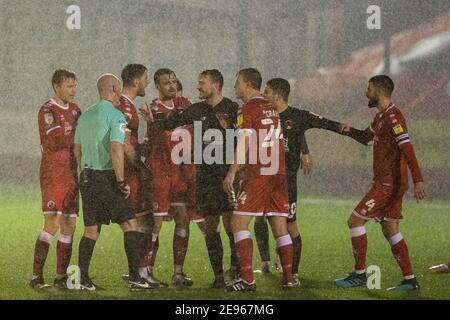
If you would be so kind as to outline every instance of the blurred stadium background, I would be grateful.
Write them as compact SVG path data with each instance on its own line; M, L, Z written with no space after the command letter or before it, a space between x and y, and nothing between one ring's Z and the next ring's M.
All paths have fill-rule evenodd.
M292 105L317 112L329 118L348 122L361 128L368 125L375 112L366 108L365 90L368 78L377 73L390 73L396 84L394 100L407 117L413 142L428 185L431 200L450 200L450 5L448 0L406 0L388 1L344 0L283 0L279 1L257 0L242 1L190 0L151 0L129 1L117 0L37 1L27 0L15 1L1 0L0 24L3 31L0 40L1 66L0 91L2 144L0 162L0 185L38 186L38 169L40 156L37 114L39 108L52 94L50 79L55 68L65 67L74 70L79 78L77 101L83 110L97 101L95 82L100 73L111 72L117 74L128 63L144 63L152 73L159 67L169 67L175 70L185 89L185 96L197 101L196 83L198 72L208 68L218 68L225 76L224 94L233 98L233 78L238 68L253 66L261 71L265 80L276 76L290 79L293 88L291 98ZM367 188L371 178L371 150L339 136L312 130L307 135L315 166L313 175L299 179L301 195L325 198L330 196L343 198L360 197ZM81 7L81 30L66 29L67 7L73 3ZM381 30L368 30L366 24L368 16L367 7L375 4L382 8ZM147 95L148 100L156 94L152 82Z

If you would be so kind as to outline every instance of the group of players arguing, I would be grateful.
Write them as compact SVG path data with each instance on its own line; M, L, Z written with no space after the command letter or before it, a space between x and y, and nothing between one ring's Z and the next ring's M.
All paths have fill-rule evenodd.
M365 145L373 141L374 157L374 177L371 189L356 207L348 220L356 269L349 276L335 281L338 287L347 288L366 285L365 263L367 240L364 224L373 218L379 223L405 279L392 290L414 290L420 288L413 272L406 243L399 230L399 223L402 218L402 198L408 187L407 168L412 172L415 196L418 202L426 196L423 180L402 113L391 100L394 84L388 76L381 75L370 78L366 94L370 107L379 109L367 130L359 130L288 105L290 86L286 79L276 78L268 80L261 95L262 77L255 68L242 69L237 73L234 86L236 98L243 102L242 106L222 96L223 76L218 70L206 70L199 74L197 87L201 101L194 104L182 96L181 84L172 70L164 68L156 71L153 78L159 96L138 110L135 101L137 97L144 97L150 81L148 69L141 64L129 64L123 70L120 102L116 107L126 116L127 124L124 148L126 186L118 186L131 201L141 236L139 270L140 281L134 281L130 288L160 288L169 286L155 276L154 267L159 245L159 235L163 221L173 218L175 225L173 236L173 269L172 286L193 286L193 280L183 272L183 267L188 247L190 221L197 222L203 234L214 276L212 288L224 288L228 291L256 291L253 275L253 243L249 227L252 218L256 216L255 233L259 246L268 242L266 220L270 225L275 238L282 271L281 288L286 289L300 287L299 270L302 243L296 220L297 172L301 166L307 168L311 165L304 131L313 128L322 128L350 137ZM36 241L31 286L37 290L51 287L44 282L43 269L52 239L60 231L57 247L57 268L54 285L59 288L67 287L67 269L70 261L78 207L78 166L73 153L76 125L82 111L74 102L78 80L74 72L61 69L54 72L52 80L54 96L40 108L38 116L42 155L40 174L44 226ZM173 163L172 154L180 128L192 134L195 121L202 122L202 134L211 129L223 131L231 129L236 131L232 164L227 164L225 148L218 163ZM229 240L231 255L230 270L223 270L223 248L220 236L220 215ZM138 140L139 114L146 120L148 130L144 142ZM99 290L86 272L82 274L81 289ZM260 159L260 150L270 155L271 161L277 162L275 173L270 170L273 164ZM250 147L255 140L257 148L257 161L250 161ZM202 141L202 151L218 141ZM243 150L243 162L237 150ZM129 282L129 275L123 275L124 280ZM262 139L258 132L266 132ZM192 155L196 146L192 143Z

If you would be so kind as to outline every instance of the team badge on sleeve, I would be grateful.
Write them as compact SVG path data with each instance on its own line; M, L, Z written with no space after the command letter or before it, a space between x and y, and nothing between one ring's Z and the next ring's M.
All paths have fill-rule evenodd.
M127 124L125 123L120 123L119 128L121 132L125 134L127 126Z
M244 121L243 114L239 114L237 120L237 125L238 127L242 126L242 125Z
M49 125L53 124L54 120L53 114L50 112L44 114L44 120L47 125Z
M399 124L395 126L394 125L393 129L395 133L396 134L398 135L404 132L404 130L400 124Z

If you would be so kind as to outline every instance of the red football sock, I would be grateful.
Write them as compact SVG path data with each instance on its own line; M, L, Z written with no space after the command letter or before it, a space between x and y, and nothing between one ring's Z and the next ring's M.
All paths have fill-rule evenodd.
M358 273L362 273L365 269L365 264L368 242L367 235L364 227L358 227L350 229L351 237L352 235L351 241L352 243L353 253L355 261L355 269Z
M281 262L283 270L283 283L292 282L292 274L293 252L293 247L291 238L289 234L276 238L277 246L277 251L280 257Z
M33 276L37 276L42 277L43 275L43 269L48 253L49 249L53 236L45 231L42 231L35 243L34 259L33 268Z
M389 241L391 245L391 249L394 256L396 260L402 271L402 273L405 279L409 279L414 278L414 274L410 260L408 249L405 241L400 232L390 238Z
M250 233L249 231L240 231L235 234L234 233L236 251L239 262L240 270L240 275L243 280L248 283L252 283L253 281L252 254L253 256L253 244Z
M69 235L65 235L61 234L59 241L57 243L57 272L56 270L57 275L65 275L70 262L71 257L72 253L72 237Z
M188 241L189 239L187 230L182 228L175 228L175 230L173 240L173 254L174 266L181 269L184 264L185 259L188 247ZM175 271L182 272L182 270L177 270Z

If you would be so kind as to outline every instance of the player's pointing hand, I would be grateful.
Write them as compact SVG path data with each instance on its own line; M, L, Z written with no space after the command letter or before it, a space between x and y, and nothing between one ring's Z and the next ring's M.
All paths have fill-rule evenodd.
M235 175L230 173L228 173L223 182L223 186L224 190L227 194L230 194L233 190L233 185L235 177Z
M139 108L140 114L145 120L147 123L151 123L154 122L154 118L151 109L151 102L145 102L145 104L143 108Z

